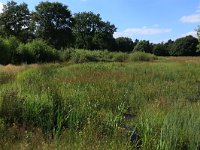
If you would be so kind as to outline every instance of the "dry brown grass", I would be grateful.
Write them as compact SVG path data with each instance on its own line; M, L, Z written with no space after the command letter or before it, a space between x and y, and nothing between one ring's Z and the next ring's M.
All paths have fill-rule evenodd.
M167 60L174 62L187 63L200 63L200 57L192 56L183 56L179 57L167 57Z
M0 65L0 71L10 74L16 74L27 69L32 68L37 68L40 66L38 64L34 64L28 65L26 64L18 66L16 65L9 64L5 66Z

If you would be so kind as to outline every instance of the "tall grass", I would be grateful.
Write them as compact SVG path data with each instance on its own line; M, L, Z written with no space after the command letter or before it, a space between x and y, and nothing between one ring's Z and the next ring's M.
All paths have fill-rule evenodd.
M200 115L199 108L200 83L199 82L200 64L196 63L162 62L157 61L152 63L148 62L141 63L139 62L119 63L115 62L107 63L87 63L66 65L50 64L34 67L26 67L17 71L7 71L1 67L0 78L4 81L0 86L0 146L4 149L20 149L25 146L28 149L132 149L136 148L147 149L199 149L200 136L199 131ZM134 142L130 143L130 135L133 139L133 131L137 132L138 137ZM129 54L125 54L116 59L120 60L125 58ZM94 52L98 54L100 59L102 54ZM12 77L2 75L6 73ZM111 55L106 57L112 59Z

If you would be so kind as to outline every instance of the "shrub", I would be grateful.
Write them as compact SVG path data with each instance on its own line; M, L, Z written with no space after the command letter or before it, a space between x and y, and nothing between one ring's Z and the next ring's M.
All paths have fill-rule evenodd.
M11 59L9 63L14 63L14 57L17 49L20 44L20 42L16 37L12 36L4 40L5 42L8 46L10 54L10 59Z
M103 62L108 61L106 62L112 61L113 55L112 53L106 50L92 50L94 51L80 49L76 49L70 54L71 56L71 60L76 63L92 62Z
M76 63L81 63L88 62L86 53L88 52L85 50L75 50L71 55L71 60Z
M59 56L55 49L54 49L47 44L47 43L42 40L38 39L36 39L31 42L26 44L30 52L32 52L34 54L36 62L49 62L54 61L59 59Z
M71 57L71 53L75 50L71 48L72 49L67 49L59 51L59 60L62 61L69 61Z
M129 55L131 56L129 57L130 61L150 61L157 60L157 57L154 55L149 53L141 52L135 52Z
M9 48L9 46L5 41L4 39L0 38L0 64L5 64L3 65L10 63L11 61L11 52Z
M128 60L128 54L127 53L117 52L119 53L114 53L113 55L113 59L112 60L116 62L124 62Z
M17 49L15 56L15 63L20 63L24 62L30 64L30 63L41 62L49 62L59 60L59 55L57 51L51 47L45 42L43 40L37 39L29 43L25 44L20 44L18 48Z
M35 57L33 52L29 50L29 47L25 44L20 44L16 51L14 55L14 63L15 63L19 64L23 62L24 63L31 64L29 63L34 63L35 61Z

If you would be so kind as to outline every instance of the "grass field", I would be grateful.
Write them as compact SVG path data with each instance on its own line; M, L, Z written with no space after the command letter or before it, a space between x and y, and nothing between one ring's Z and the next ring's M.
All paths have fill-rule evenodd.
M200 58L184 57L159 58L161 59L151 62L134 62L118 63L112 62L108 63L58 64L29 65L15 66L10 65L6 66L0 66L0 145L1 149L82 149L111 149L116 150L121 149L168 150L189 149L193 150L200 149ZM131 138L134 138L131 143Z

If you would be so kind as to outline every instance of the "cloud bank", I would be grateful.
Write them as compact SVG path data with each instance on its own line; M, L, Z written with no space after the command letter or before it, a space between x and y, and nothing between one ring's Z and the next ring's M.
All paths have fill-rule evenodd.
M183 16L181 17L180 21L184 23L200 23L200 14L191 14L193 15Z
M192 35L192 36L197 38L197 32L195 31L190 31L192 32L188 32L186 33L181 35L181 37L186 37L184 36Z
M125 31L119 32L115 32L114 35L115 38L120 37L130 37L136 35L155 35L168 33L172 31L172 29L168 28L151 27L143 27L141 28L130 28L123 30Z
M200 23L200 4L196 9L195 13L190 15L186 15L181 17L180 20L182 23Z

